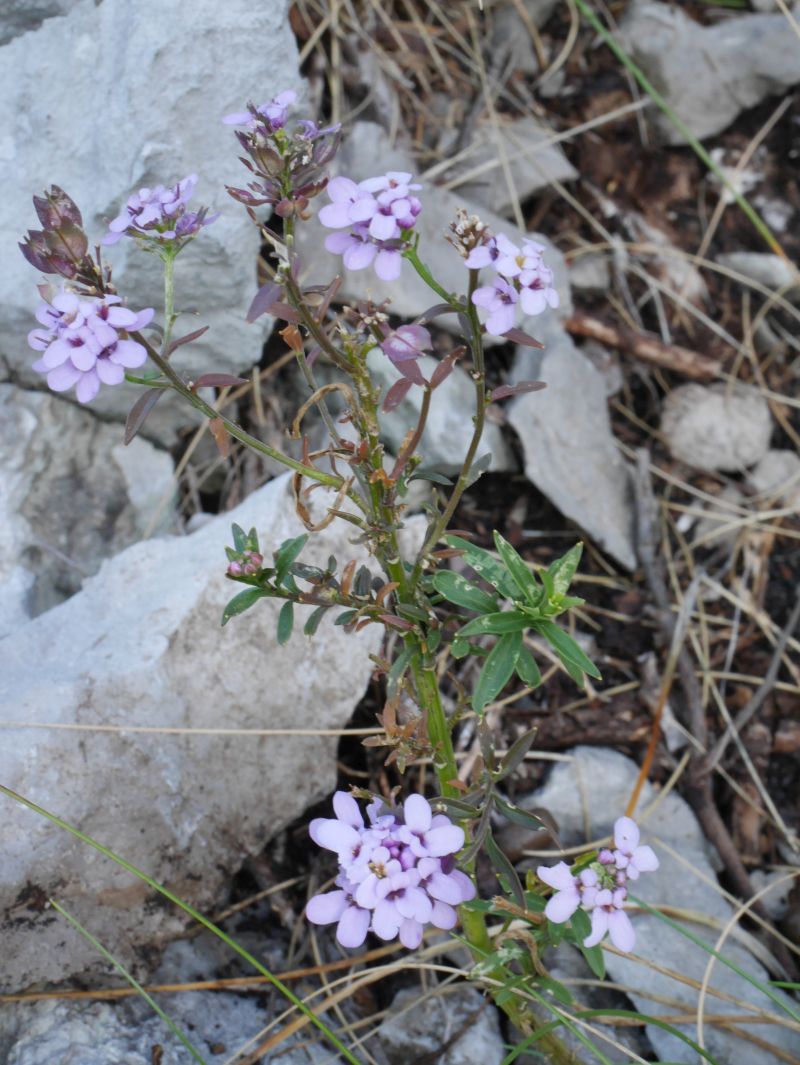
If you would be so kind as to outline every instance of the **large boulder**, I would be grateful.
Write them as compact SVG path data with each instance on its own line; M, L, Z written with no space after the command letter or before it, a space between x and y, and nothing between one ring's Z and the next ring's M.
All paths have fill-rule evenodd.
M234 511L210 522L194 535L139 542L111 560L77 594L0 641L1 781L116 851L201 910L218 905L222 887L241 862L336 785L335 736L323 734L345 724L364 691L381 634L375 625L350 636L325 617L312 643L298 631L284 648L276 643L277 602L268 599L220 630L222 608L238 589L224 578L230 522L257 527L265 553L303 530L292 506L287 475L266 484ZM9 990L86 973L100 961L90 945L70 938L69 950L62 947L67 931L61 918L41 905L52 895L122 961L135 967L145 948L157 946L184 925L180 913L134 877L38 815L2 799L0 827L0 932L3 944L3 983ZM311 538L302 558L324 565L329 556L367 561L365 549L351 545L352 526L339 521ZM254 735L257 729L288 730L294 734Z
M0 636L77 592L85 576L96 573L103 561L151 531L165 531L175 516L170 500L174 489L172 458L139 437L124 447L121 428L107 423L53 394L24 390L11 385L0 385Z
M220 117L254 98L259 103L285 88L299 88L296 45L288 21L286 0L253 6L241 0L199 0L190 7L145 0L133 5L123 0L80 0L62 17L47 18L37 29L9 41L0 52L0 183L5 191L0 206L0 229L22 236L27 226L38 228L30 197L54 181L68 191L81 208L90 238L98 241L126 198L140 186L172 183L193 171L199 174L196 202L221 210L221 217L182 253L177 265L176 302L188 314L178 322L177 332L190 332L203 323L211 326L205 337L175 355L176 365L201 370L241 371L259 359L265 318L256 327L245 324L245 312L255 290L259 235L242 208L227 197L225 183L240 183L242 173L237 142ZM8 252L0 262L0 375L28 384L44 382L30 367L35 357L25 343L37 302L37 275L19 253ZM159 265L127 239L106 252L120 290L134 308L163 306ZM105 389L92 406L108 414L123 417L131 401L124 389ZM160 404L148 422L148 433L166 436L178 416L168 404ZM41 4L42 12L56 14L68 4Z

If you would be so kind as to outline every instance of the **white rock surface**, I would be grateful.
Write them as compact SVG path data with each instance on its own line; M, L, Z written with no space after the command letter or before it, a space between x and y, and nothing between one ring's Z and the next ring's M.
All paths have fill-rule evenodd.
M0 642L0 722L109 727L109 732L25 728L3 729L0 747L0 780L109 846L203 911L218 904L219 889L248 853L257 853L271 836L335 786L335 737L267 737L125 732L125 726L200 729L337 729L344 725L365 689L381 633L373 626L354 636L324 619L312 646L298 629L287 646L278 648L275 637L278 605L271 599L220 629L222 609L238 588L223 577L231 521L258 528L265 553L302 530L291 505L287 475L268 483L236 508L189 537L143 541L107 562L82 591ZM91 946L70 939L69 951L62 948L67 932L60 917L39 907L40 899L54 895L123 962L136 965L138 949L160 944L183 925L177 910L161 902L141 882L32 812L3 799L0 827L0 932L3 944L3 984L10 990L86 972L99 964ZM339 521L313 538L303 555L310 561L365 559L364 549L350 545L351 527Z
M672 390L666 398L662 412L661 431L673 457L697 469L735 472L755 464L767 453L772 432L772 422L768 402L755 387L739 384L733 388L724 382L708 386L688 382Z
M769 450L748 475L748 483L762 498L758 502L766 505L771 499L779 506L800 510L800 457L794 450Z
M84 410L52 394L27 391L11 385L0 385L0 636L71 595L80 587L83 577L95 573L103 560L140 538L166 496L167 503L154 531L164 531L175 517L169 498L173 489L173 463L170 455L138 437L126 448L122 443L122 427L102 422Z
M21 238L26 228L39 228L30 200L52 181L60 185L79 203L90 238L98 241L126 198L140 186L173 182L194 171L200 175L195 201L222 210L222 217L183 252L177 266L176 302L187 314L177 325L179 335L206 323L212 327L206 337L175 354L175 365L193 370L241 371L259 359L266 318L249 327L244 316L256 287L257 232L243 209L226 195L224 183L239 184L244 176L234 135L219 119L254 97L258 103L284 89L300 87L295 40L288 23L286 0L253 6L242 0L197 0L190 8L148 0L132 5L125 0L79 0L63 18L48 18L37 30L12 40L0 51L0 182L3 188L0 229ZM35 358L25 342L38 301L35 286L40 277L14 248L0 259L0 378L13 370L16 379L41 385L42 378L28 368ZM134 308L162 305L162 285L157 262L137 249L133 241L124 240L104 256L114 266L115 282ZM128 389L105 389L93 405L99 411L123 418L132 401ZM177 416L160 403L148 423L149 432L167 434Z
M546 319L541 336L547 348L541 356L524 348L518 352L513 379L536 378L545 381L548 389L517 396L508 406L508 421L518 434L524 452L526 476L569 518L575 521L621 564L631 570L636 565L629 477L626 465L615 442L608 413L606 376L580 351L552 318Z
M565 182L577 179L578 173L567 158L559 144L550 142L554 131L535 117L530 116L507 122L500 121L495 129L488 120L478 124L472 139L472 150L454 167L445 173L444 178L449 184L460 177L453 190L455 194L507 217L512 217L514 198L522 202L554 180ZM510 184L502 161L507 162L510 178Z
M355 272L343 270L341 256L331 255L321 246L329 232L315 220L298 228L298 247L301 253L304 275L310 283L326 283L339 274L343 279L337 298L346 301L391 299L391 313L411 319L441 301L416 274L407 263L403 264L401 281L389 283L379 280L371 268ZM459 206L478 214L494 233L505 232L513 240L522 238L513 225L489 209L470 204L463 196L426 184L419 193L423 206L415 228L420 235L419 255L446 291L462 294L466 290L468 274L458 253L445 239L449 222L454 220ZM416 164L401 150L391 146L383 129L375 123L359 122L350 131L337 158L338 171L359 180L390 169L417 172ZM531 233L526 236L547 246L546 263L553 269L561 303L557 317L567 317L572 310L566 266L562 255L543 235ZM537 337L543 317L553 317L552 311L542 317L520 319L520 327ZM446 315L436 321L444 328L459 329L455 315ZM328 201L324 194L317 203L321 206Z
M657 872L641 876L633 893L653 906L666 905L702 914L724 927L734 912L715 886L716 878L708 846L689 806L673 791L648 814L659 793L649 784L644 788L638 809L643 841L652 845L662 864ZM623 814L638 773L637 764L617 752L580 746L571 751L572 761L557 764L545 785L530 801L551 811L559 823L562 842L566 846L582 844L609 834L617 817ZM693 1014L697 1006L697 987L683 983L641 962L651 962L697 982L702 981L709 955L650 914L631 914L638 938L633 956L604 953L611 980L626 986L638 1012L655 1016L677 1012L678 1003ZM744 1044L739 1036L710 1022L705 1025L706 1049L719 1063L751 1061L760 1065L776 1065L780 1059L766 1049ZM775 1014L780 1011L769 999L720 962L713 966L709 987ZM688 1045L651 1024L646 1032L660 1060L695 1065L699 1057ZM797 1035L778 1025L747 1025L748 1032L792 1056L797 1050ZM729 938L722 949L725 956L761 982L769 978L760 963L734 938ZM735 1003L712 995L708 1000L708 1013L723 1014L741 1012ZM713 946L719 932L698 924L688 929ZM694 1025L683 1029L692 1038L697 1038ZM649 996L653 995L670 1001L669 1007Z
M472 436L473 426L471 416L475 408L475 388L466 372L457 365L453 372L434 392L427 424L418 451L423 457L423 466L436 468L444 473L456 473L460 470ZM381 415L381 428L385 443L393 454L397 454L408 431L417 425L423 390L413 387L395 410ZM498 425L487 421L477 454L479 458L488 452L491 456L491 471L515 469L514 458ZM380 385L383 395L401 375L389 360L376 348L371 351L367 360L373 382ZM434 358L426 357L420 360L421 371L429 379L436 365Z
M744 110L800 82L800 49L783 13L767 14L740 14L704 28L682 10L680 5L648 0L634 0L627 8L620 35L624 47L667 100L671 108L694 136L704 139L722 131ZM665 116L653 109L653 117L664 140L671 144L686 144L685 138Z
M378 1029L378 1039L390 1065L406 1065L421 1058L442 1065L497 1065L506 1057L495 1007L474 988L460 986L441 995L425 993L420 989L409 988L399 991L392 1002L391 1013ZM464 1033L443 1051L443 1047L462 1029Z

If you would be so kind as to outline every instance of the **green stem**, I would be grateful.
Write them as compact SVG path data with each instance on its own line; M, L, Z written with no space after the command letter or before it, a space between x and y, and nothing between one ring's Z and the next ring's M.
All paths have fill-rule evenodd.
M162 346L162 350L165 360L169 358L172 331L176 317L174 310L174 271L175 255L170 248L166 248L163 259L164 267L164 332Z
M327 474L313 467L304 464L286 455L250 434L211 406L187 386L165 358L139 333L131 333L132 337L146 348L149 356L153 362L170 382L170 386L210 420L219 419L233 437L252 449L277 461L308 478L335 489L340 489L343 483L343 478L331 474ZM160 382L153 382L150 387L161 387Z
M427 266L422 262L417 253L416 247L412 246L403 251L403 257L410 263L421 279L455 311L459 312L465 310L459 299L444 289L436 280Z

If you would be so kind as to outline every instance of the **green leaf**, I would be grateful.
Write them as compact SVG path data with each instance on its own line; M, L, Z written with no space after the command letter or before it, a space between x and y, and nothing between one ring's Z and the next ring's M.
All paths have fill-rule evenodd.
M552 622L548 620L532 621L531 627L540 633L552 646L563 663L567 668L569 662L583 672L596 679L602 679L599 671L572 637ZM574 676L571 670L570 675Z
M498 846L493 837L491 831L487 831L484 842L487 855L492 865L504 883L504 888L511 893L520 907L524 908L525 899L523 890L516 871L512 863Z
M429 621L430 615L423 609L412 604L398 603L395 608L395 612L402 617L412 621L419 621L425 623Z
M518 676L528 687L535 688L541 684L542 680L541 674L537 663L529 649L523 645L521 648L519 659L517 663L516 670Z
M244 531L239 525L234 523L232 526L232 533L234 541L235 552L240 553L247 549L247 536Z
M500 638L490 652L482 668L472 699L472 707L479 714L483 711L484 707L498 695L510 678L516 666L522 644L522 636L520 632L510 632Z
M473 463L470 468L467 478L466 487L473 485L491 465L492 460L492 456L491 452L487 452Z
M519 737L511 746L502 760L496 778L498 782L516 770L523 761L530 748L537 733L537 728L532 728ZM516 670L519 672L519 662Z
M233 617L241 614L250 608L254 603L268 594L263 589L253 587L245 590L239 593L230 600L223 612L221 623L222 627Z
M523 631L534 623L528 616L516 611L505 611L484 615L469 622L459 630L458 637L465 638L469 636L491 634L503 634Z
M418 467L409 479L409 482L413 480L424 480L447 487L451 487L453 483L452 480L446 477L434 469L426 467Z
M564 1005L568 1006L573 1003L573 997L568 989L561 983L555 980L551 977L539 977L537 980L537 988L548 991L560 1002Z
M450 652L453 658L460 659L466 656L470 653L470 645L468 641L464 640L458 635L455 635L451 643Z
M440 571L434 575L432 583L435 589L450 602L462 607L484 614L498 611L498 604L496 599L483 591L460 574L450 571Z
M463 557L470 567L489 584L507 598L515 599L522 597L522 589L518 588L502 563L493 557L491 553L458 536L448 535L445 540L449 546L463 551Z
M277 640L279 645L284 646L289 640L292 633L294 621L294 604L290 601L286 601L280 610L277 627Z
M334 625L336 626L349 624L357 615L357 610L351 609L352 610L347 610L338 615L334 621Z
M587 948L580 943L578 946L584 958L597 978L601 980L605 979L605 968L604 955L601 947L597 945Z
M576 940L581 941L589 936L592 930L591 921L586 911L579 907L573 914L569 921Z
M528 565L515 550L496 530L493 535L496 547L504 564L523 594L526 600L533 606L538 606L543 598L543 593L533 572Z
M276 583L281 584L288 573L290 568L302 550L308 540L308 534L303 534L295 538L285 541L274 554L276 577Z
M499 797L495 794L493 798L496 810L510 821L521 826L533 831L541 831L547 827L536 813L528 811Z
M477 808L464 800L440 796L433 800L432 805L435 811L439 811L447 813L451 818L460 819L475 819L482 815L482 808Z
M562 596L566 594L579 564L583 549L583 544L579 542L560 558L556 560L548 567L547 572L551 579L556 595Z
M414 653L413 648L405 648L398 656L392 664L387 677L387 697L392 698L396 693L399 684L408 668Z
M323 616L331 608L327 606L320 606L315 609L308 617L305 623L303 631L306 636L313 636L316 632Z

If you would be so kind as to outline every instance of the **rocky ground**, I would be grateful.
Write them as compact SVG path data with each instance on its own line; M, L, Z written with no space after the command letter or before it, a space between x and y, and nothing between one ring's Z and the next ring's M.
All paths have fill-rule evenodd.
M547 247L562 302L558 312L522 324L546 345L542 352L498 343L490 353L492 386L537 377L549 387L502 403L483 440L492 464L463 501L455 522L487 547L496 528L532 563L546 563L579 538L586 543L575 629L604 679L582 694L554 667L536 692L510 690L487 713L501 747L536 725L535 748L507 789L510 800L550 811L568 848L603 835L623 807L647 750L678 615L682 650L639 814L663 865L642 895L693 926L753 978L796 981L800 914L797 825L800 820L800 465L798 211L800 9L779 0L674 3L634 0L594 8L673 113L671 122L570 1L516 0L440 5L430 0L193 4L191 25L170 5L103 0L18 0L0 14L2 228L17 237L34 222L29 195L55 180L79 202L98 237L128 188L200 170L203 197L225 211L179 279L180 299L214 328L183 356L182 369L239 372L249 383L215 397L250 430L281 446L303 393L280 337L243 322L258 276L258 237L221 191L239 167L219 115L295 86L315 113L347 125L339 169L357 179L388 168L414 170L423 184L422 251L446 289L462 288L463 266L440 236L459 205L480 213L495 231L534 233ZM164 403L131 449L120 442L132 391L113 390L89 409L41 391L26 344L38 279L19 255L0 259L0 729L0 781L100 839L218 921L298 991L323 1005L368 1062L502 1062L508 1035L493 1007L445 970L465 964L454 945L430 940L413 959L375 942L357 959L302 920L305 899L333 870L308 844L307 826L339 784L389 793L402 779L383 751L361 745L383 703L371 630L352 638L324 622L314 641L274 645L275 617L266 605L220 632L229 523L256 524L265 543L297 534L283 475L250 452L220 457L208 432L181 409ZM235 958L120 869L6 799L0 827L0 1065L173 1065L186 1056L139 998L107 995L123 981L45 903L55 897L158 995L210 1062L331 1061L329 1054ZM705 979L705 1046L719 1063L800 1061L800 1036L740 977L638 913L638 957L606 956L613 988L597 988L579 956L561 948L548 968L587 1006L660 1015L696 1038ZM653 1024L595 1023L608 1061L695 1061L697 1054ZM469 421L460 410L470 382L458 370L438 395L424 447L442 473L457 467ZM538 863L553 843L497 823L498 839L522 872ZM123 251L114 273L137 307L159 300L140 263ZM300 244L306 268L327 281L336 268L311 221ZM398 320L420 314L432 301L411 281L390 293ZM381 285L361 274L345 276L339 301L384 297ZM356 557L346 531L331 525L312 550ZM396 449L414 415L402 406L385 425L387 450ZM478 752L473 721L464 720L458 742L465 777ZM445 682L448 699L469 679L458 662ZM97 142L97 85L103 85L103 141ZM758 214L754 226L721 178ZM424 764L405 776L424 788Z

